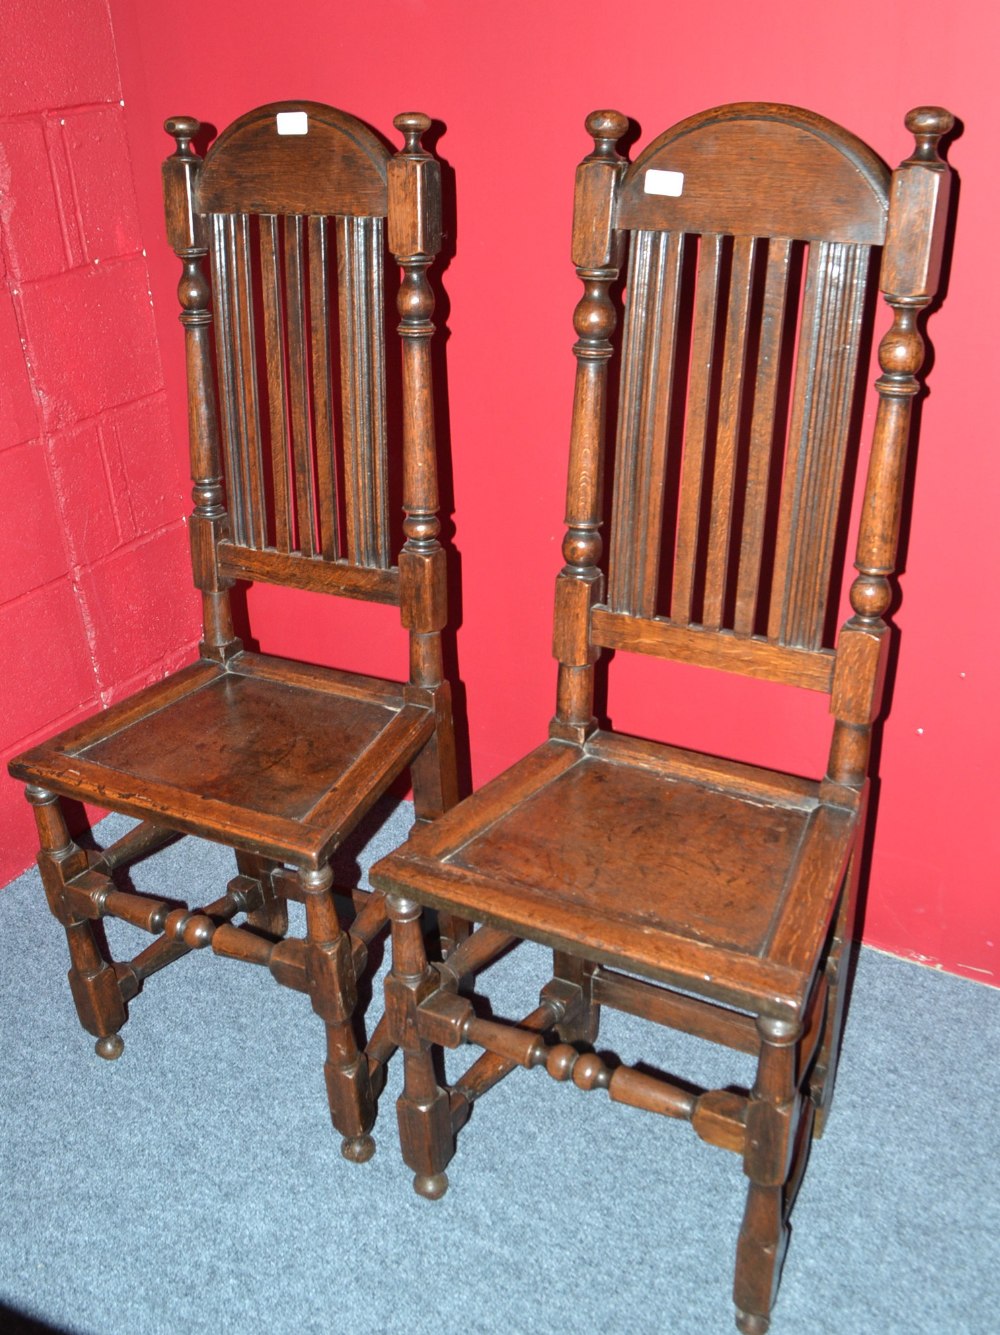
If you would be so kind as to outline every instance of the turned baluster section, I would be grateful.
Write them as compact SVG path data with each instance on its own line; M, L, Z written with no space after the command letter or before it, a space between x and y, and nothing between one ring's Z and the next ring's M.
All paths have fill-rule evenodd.
M440 531L431 352L435 298L426 273L441 247L440 163L422 146L421 137L431 126L429 117L417 112L398 115L394 121L405 143L388 165L388 241L402 274L397 300L402 351L403 423L403 497L405 542L399 556L401 621L410 638L410 699L433 707L436 718L436 732L411 765L416 814L420 819L434 819L455 804L458 799L450 689L444 675L441 633L447 621L446 555L438 539ZM465 930L446 914L442 921L442 948L461 938Z
M837 788L859 789L867 774L872 725L880 710L888 637L884 616L893 595L890 579L895 567L907 449L913 400L920 391L919 374L926 354L917 319L934 297L939 281L950 186L950 169L938 153L939 140L953 128L953 116L942 108L922 107L908 113L905 124L915 137L915 150L893 174L888 228L879 285L894 321L879 345L880 376L876 383L879 399L855 562L858 573L850 593L853 614L840 634L830 709L836 719L824 795L836 797Z
M243 647L234 636L228 590L234 582L219 573L215 544L230 533L224 501L211 342L210 288L202 265L208 250L208 220L197 211L197 185L202 162L190 143L201 127L194 117L168 118L163 128L176 140L176 151L163 163L163 188L168 239L183 268L177 296L182 309L179 319L185 328L193 511L189 526L194 582L202 594L204 632L200 649L203 656L224 662Z
M443 681L440 634L446 622L445 554L438 540L440 529L430 344L436 329L431 319L436 301L426 273L441 244L440 165L421 145L421 136L430 128L430 118L417 112L397 115L393 123L404 136L405 144L388 165L389 204L388 243L403 273L397 299L402 355L404 414L403 430L405 542L399 557L402 621L411 638L411 683L433 689Z
M627 162L617 153L616 144L628 127L627 119L615 111L592 112L585 124L596 145L577 170L572 257L585 291L574 312L576 372L563 551L565 562L556 583L553 654L559 660L557 710L549 729L552 736L580 742L597 726L593 717L594 667L599 651L590 644L590 608L603 597L601 519L601 482L606 424L607 368L617 316L608 291L618 275L620 244L614 230L615 195Z

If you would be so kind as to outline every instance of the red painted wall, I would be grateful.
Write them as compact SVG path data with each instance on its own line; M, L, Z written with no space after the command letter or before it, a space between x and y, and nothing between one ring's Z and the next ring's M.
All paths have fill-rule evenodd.
M0 609L0 664L3 706L0 716L0 885L31 862L36 845L30 810L5 770L10 755L191 658L197 634L196 603L184 586L187 546L181 517L187 493L167 403L138 215L113 36L106 0L20 0L6 10L0 59Z
M453 257L444 274L449 338L437 348L447 372L455 531L464 588L457 663L466 689L474 780L479 785L541 738L553 706L554 670L550 657L551 589L558 564L573 366L571 315L579 287L568 258L573 168L588 147L582 119L595 106L616 106L640 122L643 142L682 116L719 102L759 98L803 104L847 125L893 162L910 151L901 116L921 101L947 104L966 122L949 155L962 180L954 256L946 302L929 325L936 360L913 475L913 513L897 616L901 653L879 770L882 785L864 932L870 944L995 982L1000 824L993 816L991 781L1000 728L992 680L998 638L985 597L1000 562L996 499L1000 494L990 373L992 341L982 338L997 295L995 275L979 260L994 243L1000 196L994 165L992 86L1000 20L987 0L958 0L944 11L925 0L875 6L855 0L812 9L792 0L679 7L639 0L619 12L593 0L485 7L458 0L357 5L319 0L226 0L158 6L111 0L143 235L175 431L183 433L183 368L174 294L178 267L164 246L158 164L171 145L159 127L167 114L190 113L219 127L254 104L285 97L315 98L344 106L388 133L394 112L417 107L446 124L437 149L453 170L457 221ZM721 705L703 673L619 657L612 670L610 713L617 727L816 774L824 764L828 727L819 697L726 679ZM371 671L404 672L405 645L387 611L346 604L328 610L310 596L260 588L249 597L263 648Z

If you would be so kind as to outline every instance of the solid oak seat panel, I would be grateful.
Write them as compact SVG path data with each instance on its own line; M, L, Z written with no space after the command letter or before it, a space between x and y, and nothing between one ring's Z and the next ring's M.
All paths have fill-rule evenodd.
M802 916L829 926L856 825L854 812L820 805L817 785L791 779L784 793L780 774L766 796L759 782L740 785L739 766L727 779L710 767L701 777L682 764L672 773L668 747L657 765L636 766L549 741L428 831L416 831L404 849L379 863L379 873L396 891L469 916L560 949L585 947L590 958L638 970L657 980L696 988L732 1004L795 1012L803 1003L822 936L814 933L798 952L786 944L796 933L785 924ZM824 873L817 878L812 865L819 845ZM775 940L784 944L780 962L770 954ZM728 981L731 967L739 967L739 984ZM756 780L761 773L747 767L747 777Z
M198 796L212 796L231 804L302 820L330 786L330 774L340 772L385 726L394 713L385 706L232 673L223 673L212 685L80 752L82 757L120 772L178 786ZM308 733L301 730L301 719L309 717Z
M18 759L18 778L116 807L143 818L167 821L179 829L253 850L261 842L260 816L268 819L266 838L270 855L314 865L339 841L434 731L433 713L427 706L404 702L403 685L244 653L226 667L207 663L187 678L190 689L180 692L170 678L131 698L127 711L109 711ZM373 793L362 805L348 783L351 800L344 802L343 780L363 769Z

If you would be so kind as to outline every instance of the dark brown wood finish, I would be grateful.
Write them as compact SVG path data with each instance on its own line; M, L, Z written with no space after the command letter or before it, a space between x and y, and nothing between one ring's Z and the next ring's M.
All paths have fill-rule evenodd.
M163 166L168 237L184 268L179 293L186 333L194 510L190 525L194 578L205 608L201 661L13 760L10 771L27 783L41 838L40 864L51 909L66 929L71 959L70 981L79 1016L103 1057L118 1057L128 1005L146 978L194 948L268 967L277 982L307 993L327 1030L326 1078L331 1114L349 1159L371 1155L375 1097L393 1046L381 1024L364 1052L355 1037L357 983L370 943L387 925L383 895L355 892L356 919L345 933L334 904L330 859L340 843L398 775L410 768L420 818L432 821L457 799L449 690L441 666L440 636L446 622L444 553L438 542L436 463L430 388L431 304L425 274L438 249L439 171L419 140L431 122L415 112L396 119L405 144L395 156L357 119L315 103L281 103L255 109L221 133L203 161L190 147L199 123L183 116L166 122L177 148ZM247 653L234 635L228 593L236 579L259 580L397 605L412 644L409 681L393 682ZM181 908L115 887L111 874L179 833L214 839L235 849L237 872L223 896L202 908ZM396 565L388 514L388 447L383 300L386 227L402 271L402 468L406 478L404 546ZM98 855L82 853L68 834L59 797L83 799L141 819L137 829ZM94 925L107 915L123 918L155 938L133 961L107 959ZM306 938L286 938L288 898L306 904Z
M393 968L386 985L388 1036L404 1050L406 1081L399 1108L402 1149L418 1193L440 1196L456 1138L474 1101L518 1066L544 1066L551 1077L690 1124L700 1138L741 1155L749 1186L736 1263L737 1326L747 1333L767 1330L809 1138L821 1132L833 1092L867 796L868 749L880 699L910 409L924 353L915 320L937 287L950 173L936 150L953 119L940 108L919 108L906 118L917 148L893 175L853 136L815 114L769 104L737 104L691 118L658 138L631 166L615 150L627 123L617 112L595 112L586 123L595 145L578 170L572 256L585 291L575 315L577 361L563 566L556 583L554 650L559 663L557 706L547 742L374 867L393 922ZM834 732L825 776L804 779L600 730L593 715L594 664L603 648L640 652L828 693ZM753 1055L759 1065L753 1088L704 1090L593 1054L605 1005ZM879 403L859 534L851 620L827 643L827 605L840 587L834 560L876 251L881 249L880 287L894 320L880 347ZM520 938L551 946L554 966L537 1009L516 1025L482 1017L458 984ZM607 380L616 316L611 290L628 256L607 572L600 558ZM419 925L422 906L482 923L441 970L428 966ZM450 1092L436 1085L434 1048L478 1044L485 1051Z

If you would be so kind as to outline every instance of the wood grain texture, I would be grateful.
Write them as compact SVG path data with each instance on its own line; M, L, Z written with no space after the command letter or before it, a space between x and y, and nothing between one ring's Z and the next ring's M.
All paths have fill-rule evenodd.
M252 212L270 214L385 215L387 210L386 165L390 155L374 133L354 118L330 107L308 102L279 102L257 108L234 122L217 139L206 156L197 198L200 213ZM279 112L304 112L309 119L306 135L278 135L276 119Z
M757 243L755 238L737 237L733 249L723 347L708 537L707 563L701 624L710 630L723 627L724 605L728 573L742 405L754 258Z
M621 188L615 223L621 228L663 228L695 233L715 231L736 235L817 238L878 245L885 236L889 175L882 161L861 141L831 121L799 108L746 103L721 107L685 120L652 142L628 169ZM685 177L680 197L668 200L645 192L645 173L650 169L681 171Z
M768 629L768 636L779 643L808 648L821 648L830 580L834 538L840 507L840 490L850 427L870 255L866 247L844 247L821 242L810 248L781 504Z
M287 553L269 550L261 551L222 541L218 547L220 567L234 578L256 580L330 593L382 603L398 604L400 600L399 574L397 568L379 569L362 568L343 562L313 560L298 552Z
M656 612L669 425L671 418L676 328L683 238L676 234L638 233L632 244L628 282L628 301L623 339L623 367L615 462L615 477L609 562L608 603L612 609L650 617Z
M384 362L379 327L383 307L382 274L383 229L378 220L339 218L337 224L342 399L344 406L343 431L348 558L359 565L384 568L389 565L386 460L386 438L384 416Z
M766 278L760 318L760 338L751 423L733 629L739 634L751 634L756 627L762 556L765 542L765 524L772 456L774 451L775 420L781 365L782 327L785 316L790 263L792 247L788 240L777 238L768 242Z
M667 619L630 617L596 606L592 612L591 629L593 641L601 646L651 654L765 679L777 680L815 690L829 691L834 667L834 656L831 651L805 650L774 643L760 637L741 637L729 632L718 633L695 626L677 625Z
M274 518L274 543L279 552L291 552L294 522L289 481L289 440L287 410L287 371L284 353L281 221L276 214L261 218L260 251L264 348L266 365L269 414L271 472Z
M314 431L313 440L316 465L319 550L327 560L337 560L342 554L338 528L338 490L334 427L334 406L332 376L329 242L327 219L311 215L308 220L310 341L311 357L311 381Z

